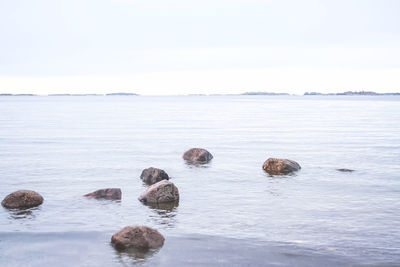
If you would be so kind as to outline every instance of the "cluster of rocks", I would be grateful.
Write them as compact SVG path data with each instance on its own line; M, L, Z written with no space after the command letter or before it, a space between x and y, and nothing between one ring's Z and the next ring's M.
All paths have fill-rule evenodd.
M173 183L169 181L170 178L164 170L152 167L142 170L140 178L145 184L149 186L138 198L142 203L150 205L156 204L175 203L179 203L179 190ZM156 248L162 246L165 239L157 230L144 226L135 226L127 226L118 231L112 236L111 241L117 249L123 250L130 248L147 249ZM1 203L5 208L12 209L24 209L38 206L43 203L43 198L39 193L29 190L20 190L7 195ZM300 170L301 166L293 160L276 158L269 158L264 162L263 167L264 171L271 175L286 175ZM197 165L209 162L213 157L211 153L204 149L198 148L192 148L184 153L183 158L187 163ZM122 192L120 188L105 188L84 195L84 197L112 200L121 200ZM342 172L351 172L354 170L346 169L336 169Z

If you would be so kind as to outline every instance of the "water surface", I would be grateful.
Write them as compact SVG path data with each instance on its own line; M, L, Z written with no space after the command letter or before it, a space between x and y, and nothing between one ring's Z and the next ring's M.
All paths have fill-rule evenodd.
M257 251L265 251L270 248L278 254L268 256L277 264L294 265L285 255L285 248L291 253L300 256L298 263L306 265L324 259L333 266L337 262L353 264L394 264L400 262L400 97L374 96L186 96L166 97L106 96L67 97L0 97L0 198L18 189L30 189L41 193L45 200L41 206L24 213L0 209L0 262L18 265L29 261L29 257L13 258L21 243L32 242L31 248L38 253L46 251L29 236L36 236L40 241L47 232L54 245L67 246L59 235L69 236L76 242L92 238L101 244L102 257L92 257L91 265L99 265L107 259L115 265L122 265L106 237L126 225L143 224L158 229L166 238L167 242L161 250L139 261L145 264L155 263L168 265L168 260L162 261L164 253L180 246L193 252L178 254L179 261L189 263L199 257L215 259L217 255L224 255L221 262L214 260L214 265L231 265L235 263L254 265L268 265ZM139 179L142 169L152 166L164 169L179 189L181 196L179 206L168 209L159 209L142 205L136 198L147 188ZM301 164L302 170L295 175L272 177L262 171L262 164L268 157L281 157L295 160ZM211 163L200 167L189 165L182 160L182 153L192 147L204 147L215 156ZM122 201L101 201L83 198L82 195L105 187L121 187ZM210 250L193 250L200 244L192 241L193 236L210 245ZM68 259L68 253L57 252L55 261ZM357 171L350 173L337 172L336 168L349 168ZM236 255L243 260L223 262ZM84 252L78 250L73 253L83 258Z

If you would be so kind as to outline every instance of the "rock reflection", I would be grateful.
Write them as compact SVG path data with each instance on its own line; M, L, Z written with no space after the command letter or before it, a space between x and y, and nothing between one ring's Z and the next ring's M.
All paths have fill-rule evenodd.
M151 258L158 253L161 248L162 247L155 249L149 249L129 248L122 251L121 251L115 248L114 249L117 258L119 262L123 265L130 264L128 265L135 264L140 264Z
M33 211L39 209L37 208L31 208L29 209L15 209L9 210L10 216L10 218L15 219L31 219L35 218Z
M177 221L176 219L177 211L179 204L178 202L173 202L169 203L151 203L144 204L150 208L153 214L149 216L149 219L156 223L158 225L167 226L165 227L170 228L174 227Z
M185 161L185 165L190 168L210 168L211 166L211 162L199 162Z

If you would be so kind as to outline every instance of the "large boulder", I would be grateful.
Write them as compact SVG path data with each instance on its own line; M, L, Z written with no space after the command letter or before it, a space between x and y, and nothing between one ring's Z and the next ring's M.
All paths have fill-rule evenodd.
M24 208L29 208L38 206L43 203L43 197L38 193L34 191L28 190L21 190L14 192L5 197L1 203L4 207L11 209Z
M263 167L264 170L271 175L283 175L288 174L292 172L297 171L301 169L301 166L296 162L292 160L286 159L273 158L269 158L264 162Z
M87 194L83 196L85 197L89 197L106 199L113 200L120 200L122 195L121 189L119 188L109 188L105 189L101 189Z
M126 226L117 232L112 236L111 241L115 246L116 248L121 250L129 248L134 248L145 249L156 248L162 246L164 242L164 238L157 230L144 226Z
M184 153L183 158L185 160L191 163L206 163L210 161L213 157L211 153L204 149L200 148L192 148Z
M144 169L140 177L145 183L151 185L156 183L162 180L169 180L169 176L168 175L164 170L156 168L150 167L151 168Z
M161 203L178 202L179 200L179 192L177 187L171 182L167 180L163 180L161 181L156 183L150 186L139 198L140 201L146 203Z

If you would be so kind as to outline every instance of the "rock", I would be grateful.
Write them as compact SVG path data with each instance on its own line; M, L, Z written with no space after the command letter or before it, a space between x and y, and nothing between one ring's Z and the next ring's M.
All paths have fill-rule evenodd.
M88 194L84 195L84 197L90 197L107 199L112 200L120 200L121 198L122 193L120 188L109 188L105 189L101 189Z
M140 201L146 203L162 203L175 202L179 201L179 192L177 187L171 182L167 180L163 180L161 181L156 183L150 186L139 198Z
M144 169L140 177L146 184L150 184L151 185L156 183L162 180L169 180L169 176L168 175L164 170L156 168L150 167L151 168Z
M271 175L281 175L288 174L292 172L297 171L301 169L300 165L296 162L292 160L287 159L269 158L264 162L263 167L264 170Z
M14 192L5 197L1 203L4 207L11 209L22 208L29 208L38 206L43 203L43 198L41 195L34 191L28 190L21 190Z
M111 241L115 246L116 248L121 250L129 248L134 248L145 249L156 248L162 246L164 242L164 238L157 230L144 226L126 226L117 232L112 236Z
M355 170L343 168L339 168L341 169L337 169L337 171L344 172L354 172Z
M213 157L211 153L204 149L200 148L192 148L184 153L183 158L185 160L192 163L206 163L210 161Z

